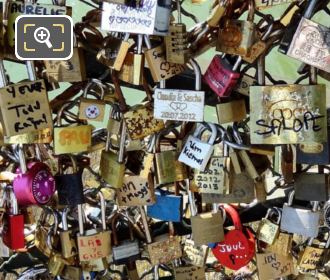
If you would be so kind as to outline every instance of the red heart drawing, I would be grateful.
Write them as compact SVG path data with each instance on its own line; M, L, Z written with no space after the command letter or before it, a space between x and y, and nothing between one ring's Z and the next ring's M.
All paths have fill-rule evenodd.
M251 259L249 252L249 245L248 240L242 231L238 230L230 230L225 236L225 240L219 243L218 243L216 247L212 249L214 255L222 265L229 268L233 270L237 270L241 268L249 263Z

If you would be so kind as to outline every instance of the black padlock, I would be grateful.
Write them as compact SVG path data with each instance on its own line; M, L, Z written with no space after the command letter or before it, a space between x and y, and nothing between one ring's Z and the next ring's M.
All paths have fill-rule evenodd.
M56 185L58 196L58 201L59 205L63 205L75 207L79 204L85 203L85 198L84 198L82 177L83 169L78 169L76 159L71 155L61 155L58 161L59 170L55 177ZM73 170L71 174L64 174L64 168L63 170L64 162L65 158L71 160Z

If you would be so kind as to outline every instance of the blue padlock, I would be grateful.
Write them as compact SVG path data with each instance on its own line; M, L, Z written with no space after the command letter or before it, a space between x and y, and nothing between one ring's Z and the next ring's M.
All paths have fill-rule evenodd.
M156 203L147 207L147 215L153 218L164 221L177 222L181 222L182 216L182 196L161 190L157 190L155 193L156 199Z

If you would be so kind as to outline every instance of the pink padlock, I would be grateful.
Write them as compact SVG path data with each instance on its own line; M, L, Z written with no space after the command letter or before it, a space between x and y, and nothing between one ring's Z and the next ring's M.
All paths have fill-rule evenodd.
M236 71L239 67L242 62L242 58L239 56L234 66L232 66L223 58L219 55L215 55L210 64L203 77L203 81L220 97L225 97L229 96L234 88L237 84L240 77L240 73Z
M13 182L13 187L15 195L17 199L18 204L22 206L35 205L43 205L48 203L52 197L55 192L55 181L53 177L49 167L45 163L39 162L30 162L27 166L27 170L23 173L21 168L17 168L16 173L17 174Z

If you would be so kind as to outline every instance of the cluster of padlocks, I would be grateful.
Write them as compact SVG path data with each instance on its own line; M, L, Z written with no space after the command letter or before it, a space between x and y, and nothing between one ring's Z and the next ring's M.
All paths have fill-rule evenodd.
M8 0L2 6L0 78L0 119L2 127L0 153L1 279L166 279L189 280L218 279L330 279L330 204L328 200L330 152L325 84L318 84L318 76L330 81L330 57L329 0L214 0L208 17L199 23L195 15L184 9L182 0L113 0L76 2L74 8L67 6L64 0L46 4ZM15 56L15 19L25 14L68 15L86 3L93 7L74 26L73 56L68 60L22 61ZM273 68L267 56L274 50L301 62L295 83L274 79L265 67ZM29 80L12 84L4 66L4 60L26 64ZM198 62L199 56L214 47L216 52L203 74ZM217 121L206 121L206 107L216 107ZM274 5L288 5L279 19L271 13ZM131 89L146 93L142 101L133 101L135 92ZM325 26L314 21L313 17L320 14L327 19ZM183 15L195 23L189 30L183 22ZM55 90L60 93L53 98L48 94Z

